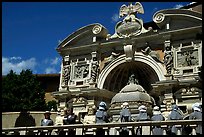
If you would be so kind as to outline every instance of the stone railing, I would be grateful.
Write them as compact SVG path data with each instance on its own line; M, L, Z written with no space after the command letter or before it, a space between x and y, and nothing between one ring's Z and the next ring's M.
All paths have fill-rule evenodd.
M102 128L106 130L106 135L119 135L119 129L124 126L130 129L129 135L134 135L137 130L137 128L141 128L142 130L142 135L152 135L152 127L155 126L161 126L162 129L163 127L163 135L167 135L166 130L167 130L169 126L175 125L178 129L177 135L181 135L182 134L182 130L184 126L190 126L192 129L192 133L191 131L190 135L196 135L195 130L198 124L202 124L202 120L173 120L169 121L150 121L134 122L114 123L94 124L76 124L70 125L50 126L45 126L25 127L5 128L2 129L2 134L7 135L14 135L18 134L23 135L40 135L43 131L45 135L58 135L60 131L64 131L66 135L69 129L75 129L76 131L76 135L85 135L90 134L95 135L95 132L97 128Z

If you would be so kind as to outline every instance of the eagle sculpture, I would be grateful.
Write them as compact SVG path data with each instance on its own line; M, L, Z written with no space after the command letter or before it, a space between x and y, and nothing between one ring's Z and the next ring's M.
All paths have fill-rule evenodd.
M123 16L132 14L137 13L144 14L144 10L143 7L140 2L136 2L135 5L132 5L132 3L128 6L127 6L124 4L121 6L119 14L119 17L123 17Z

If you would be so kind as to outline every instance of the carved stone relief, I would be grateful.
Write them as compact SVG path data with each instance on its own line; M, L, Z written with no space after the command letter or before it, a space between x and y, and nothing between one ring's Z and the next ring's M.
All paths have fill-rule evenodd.
M171 74L171 71L173 67L173 52L171 51L172 47L171 46L170 41L165 41L164 46L165 46L164 57L164 63L166 67L167 73L168 75Z
M198 50L191 50L189 51L178 52L177 55L177 67L183 67L192 66L199 65L198 54Z
M91 72L91 80L92 84L94 82L96 82L97 74L98 76L99 66L97 61L93 62L92 61Z
M89 72L89 65L87 64L82 64L84 65L79 65L74 67L74 73L75 71L74 76L74 78L78 79L85 78L88 76Z
M128 6L124 5L121 6L119 16L122 17L126 16L123 20L118 22L115 27L115 34L111 36L110 35L110 39L115 38L128 38L132 36L136 36L147 32L151 30L147 30L143 27L143 23L142 19L138 19L135 14L141 13L139 14L144 14L144 10L142 4L138 2L137 2L133 5L132 3L129 5Z
M202 67L202 58L201 54L202 50L201 43L197 43L191 42L191 44L189 44L181 43L179 47L175 47L174 50L174 75L180 76L183 75L188 76L190 74L196 74L200 71L199 68L201 65Z
M62 75L62 82L61 83L62 87L64 87L68 86L68 82L70 78L71 66L70 65L69 56L65 56L63 60L63 64Z

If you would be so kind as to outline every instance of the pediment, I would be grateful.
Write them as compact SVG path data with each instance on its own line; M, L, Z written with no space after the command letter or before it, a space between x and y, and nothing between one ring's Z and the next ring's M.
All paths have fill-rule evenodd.
M168 9L166 10L161 10L157 12L153 15L153 20L157 25L160 29L164 29L166 28L166 24L169 23L169 28L172 30L187 28L191 27L200 26L198 25L202 26L202 14L198 12L186 9Z
M68 36L61 42L59 44L57 48L58 51L67 48L77 47L81 45L86 45L94 43L93 38L94 37L96 37L102 39L106 39L108 32L106 28L100 24L98 23L93 23L95 24L90 24L79 29L74 32Z

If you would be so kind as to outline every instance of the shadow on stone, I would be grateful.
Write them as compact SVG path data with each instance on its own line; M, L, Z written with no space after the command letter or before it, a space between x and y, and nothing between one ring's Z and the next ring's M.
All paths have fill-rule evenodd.
M27 127L36 126L36 123L34 117L33 119L33 115L32 117L29 112L25 111L21 111L23 112L20 112L19 116L17 118L15 123L15 127ZM32 133L34 132L30 131L25 134L34 134ZM14 134L18 134L20 133L16 133Z

